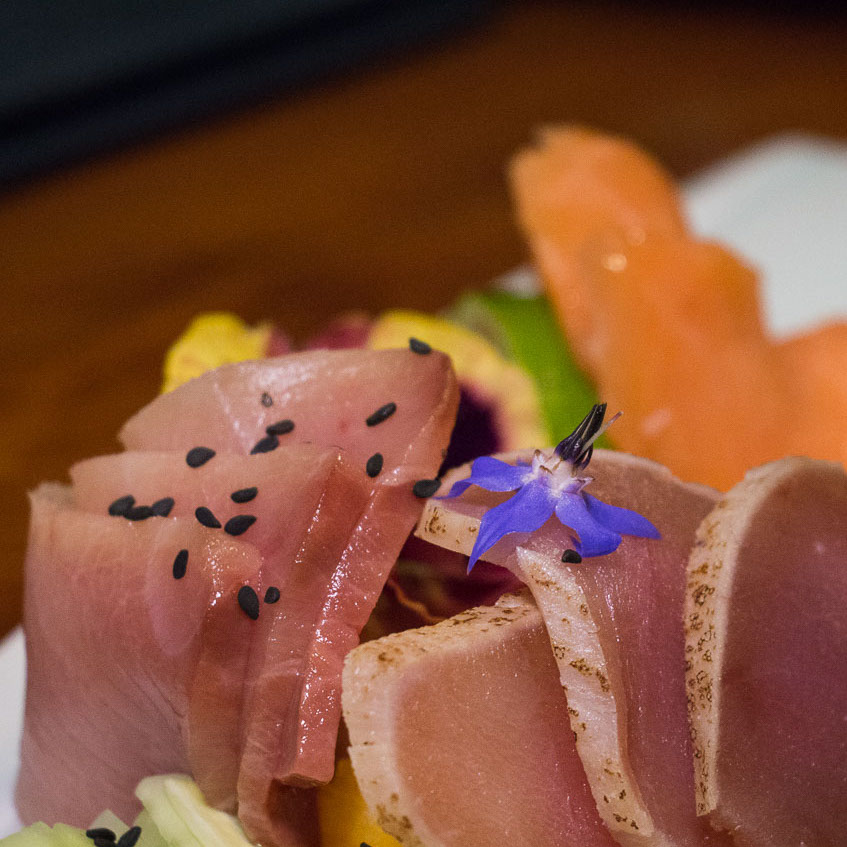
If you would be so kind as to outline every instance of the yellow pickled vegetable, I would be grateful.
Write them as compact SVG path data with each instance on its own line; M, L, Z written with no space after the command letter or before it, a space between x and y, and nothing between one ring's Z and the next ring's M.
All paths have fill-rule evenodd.
M400 842L383 831L373 819L361 794L349 759L342 759L337 763L334 779L318 791L318 808L322 847L359 847L363 842L372 847L401 847Z
M223 364L266 357L273 326L265 321L252 328L234 314L222 312L203 313L193 319L188 328L172 346L165 357L163 392L167 392L192 379Z

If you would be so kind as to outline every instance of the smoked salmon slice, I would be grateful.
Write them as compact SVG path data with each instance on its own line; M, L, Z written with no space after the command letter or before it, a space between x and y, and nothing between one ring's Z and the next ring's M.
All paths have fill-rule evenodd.
M728 490L749 468L790 454L847 462L847 438L840 423L847 419L847 322L839 322L783 343L770 337L762 321L756 275L741 259L718 244L699 240L688 231L672 181L650 157L625 141L580 128L566 128L544 132L537 145L520 153L512 163L511 178L518 218L569 343L596 384L598 396L626 413L614 433L617 447L661 462L682 478Z

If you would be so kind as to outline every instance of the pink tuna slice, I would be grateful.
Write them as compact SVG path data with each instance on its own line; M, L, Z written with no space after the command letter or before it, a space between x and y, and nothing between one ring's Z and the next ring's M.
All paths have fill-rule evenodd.
M221 808L235 808L252 839L273 845L315 844L310 786L331 779L340 709L340 679L343 657L355 644L422 503L411 491L414 480L434 476L447 442L458 399L456 383L445 355L393 351L316 352L226 366L161 396L128 422L121 435L131 452L84 462L73 471L76 508L91 512L85 519L100 521L112 499L130 493L142 504L170 495L175 501L169 516L134 522L110 516L111 524L128 531L159 524L180 524L211 538L232 540L223 529L202 528L193 515L195 507L205 505L223 522L240 513L258 517L236 542L258 559L249 579L213 597L184 674L170 682L182 703L168 738L209 799ZM35 789L53 753L38 741L38 728L61 714L61 704L32 697L28 717L32 767L21 779L19 803L26 816L51 819L51 802ZM262 604L258 620L250 621L235 601L238 588L249 582L260 598L270 585L283 595L274 605ZM46 544L58 533L45 530L31 546L29 569L50 575L54 555ZM294 429L279 436L280 446L270 452L247 455L269 426L283 419L294 420ZM48 652L54 632L33 625L27 633L36 653ZM218 607L234 609L244 634L234 641L232 626L213 623ZM188 571L214 574L228 563L190 555ZM218 452L201 467L188 468L185 453L198 445ZM188 545L174 543L156 565L171 583L183 587L170 573L175 552ZM229 498L232 491L256 485L256 499L238 505ZM391 401L397 411L371 427L365 419ZM378 451L384 458L382 470L374 479L366 473L366 461ZM82 750L104 744L100 733L75 735ZM101 792L95 806L120 809L122 803ZM152 560L142 544L135 568L150 569ZM28 594L27 608L43 605L40 591ZM87 609L91 601L83 594L74 608ZM144 774L165 769L143 761ZM73 822L82 816L77 792ZM124 755L121 767L132 770L132 759ZM156 649L148 650L148 662L158 662ZM119 736L113 744L126 752Z
M554 517L535 534L509 534L483 556L510 569L528 585L543 616L568 700L570 721L598 810L618 843L628 845L696 845L729 843L696 816L690 739L686 712L684 643L682 623L686 565L697 525L710 510L719 494L703 486L683 483L658 464L618 452L596 450L587 472L594 478L588 491L603 501L634 510L648 518L663 534L659 541L625 536L617 552L571 565L561 563L562 551L573 546L569 532ZM507 497L473 486L458 499L429 500L415 534L466 554L471 551L482 514ZM469 476L469 465L447 474L441 491L448 492L453 482ZM506 461L530 460L531 453L502 455Z
M844 844L847 815L847 625L847 475L839 464L789 457L753 470L717 504L700 526L690 562L686 609L689 701L696 756L698 807L717 825L733 830L737 845L764 847L833 847Z
M407 847L481 847L504 844L514 847L611 847L615 843L599 817L568 725L567 706L541 617L530 595L506 595L493 606L475 608L435 625L391 635L356 647L346 659L343 682L344 713L351 740L350 753L360 788L376 820Z
M314 616L305 605L320 609L332 573L367 502L370 489L360 468L350 467L339 448L321 448L314 444L290 443L271 452L248 457L221 453L198 469L188 468L184 452L132 452L90 459L71 470L76 504L100 516L120 494L131 491L140 503L150 504L163 496L165 480L174 503L169 516L193 519L197 505L206 506L226 528L228 519L238 515L256 516L256 522L239 536L261 552L263 565L258 577L249 584L260 596L272 585L284 595L250 629L249 659L228 667L235 658L226 632L213 632L200 659L205 671L196 673L192 689L189 749L190 768L210 803L235 812L238 770L257 743L250 731L262 731L260 722L250 722L243 742L241 722L261 695L260 719L272 721L277 740L273 746L285 756L296 752L303 729L297 722L296 704L300 698L302 660L310 648L311 630L303 624ZM248 765L261 772L286 766L266 755ZM257 494L250 502L235 504L230 494L255 486ZM214 566L200 561L198 567Z
M16 797L19 814L26 824L38 820L87 826L106 805L125 819L132 819L138 810L133 792L139 778L155 772L189 772L188 720L192 682L212 631L228 631L230 640L229 665L246 664L251 622L231 599L242 585L256 581L262 569L261 553L250 544L204 529L192 518L151 519L134 522L78 509L69 487L46 483L32 493L32 514L26 572L24 623L27 643L27 693L21 767ZM182 581L171 576L175 553L183 548L189 550L189 567ZM193 566L206 561L217 563L215 568Z
M24 732L24 763L18 791L19 806L26 818L68 820L85 826L105 804L131 819L137 812L133 786L145 775L176 770L194 773L211 803L235 810L237 773L253 740L248 731L242 740L242 720L255 688L266 682L250 674L265 637L294 654L263 707L276 716L279 735L276 751L294 747L300 731L285 710L299 693L297 655L309 645L296 640L303 623L292 630L293 568L317 575L338 560L353 528L368 494L360 470L348 467L339 449L294 443L250 458L222 453L199 469L188 468L184 453L131 452L88 460L72 468L73 492L61 488L64 509L50 509L36 496L33 535L27 567L27 631L31 686ZM282 843L313 843L317 835L309 819L313 799L303 791L286 794L290 812L275 823ZM174 713L168 721L142 720L138 732L128 733L121 721L128 702L134 711L138 688L164 694ZM135 522L106 514L110 503L130 490L145 505L168 495L174 502L168 516ZM195 506L203 504L223 519L250 509L257 522L236 539L226 532L203 527L194 516ZM238 590L247 584L260 595L268 585L280 586L286 596L252 622L237 604ZM65 760L92 761L112 762L102 771L113 779L69 783ZM139 656L127 685L101 700L104 679L113 680L115 667L124 667L128 639ZM99 655L105 628L116 652L90 666L75 663L77 655ZM259 489L251 503L235 505L229 495L249 482ZM188 549L187 573L178 581L172 576L175 556ZM275 764L273 749L254 766L271 781ZM180 657L179 671L161 677L163 657ZM91 571L92 554L103 560L104 570ZM66 608L84 609L82 621L66 614ZM72 796L73 817L58 813ZM131 754L140 742L148 748L142 756ZM123 626L121 630L110 618L111 605ZM43 598L50 584L56 600ZM43 773L57 775L45 787ZM80 732L79 713L88 717ZM106 552L97 547L102 534ZM53 653L58 662L43 660Z

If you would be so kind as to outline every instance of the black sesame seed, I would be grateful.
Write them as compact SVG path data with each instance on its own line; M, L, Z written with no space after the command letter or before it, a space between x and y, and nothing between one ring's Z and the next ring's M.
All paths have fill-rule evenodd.
M108 508L108 514L114 516L125 516L128 510L134 506L135 502L135 498L131 495L125 495L112 502Z
M264 597L264 602L268 604L273 604L279 601L281 594L279 589L274 586L270 586L267 590Z
M409 347L412 352L423 355L431 353L432 348L428 343L413 337L409 337Z
M293 421L289 419L284 419L268 426L265 431L269 435L283 435L289 433L294 429L295 425Z
M238 515L231 518L227 521L224 527L225 532L233 536L238 536L245 532L256 520L256 515Z
M188 451L185 459L188 466L192 468L196 468L201 466L215 456L215 451L207 447L198 446Z
M271 434L266 436L258 441L251 450L251 455L270 452L279 446L279 438L275 435Z
M426 479L418 480L414 485L412 490L415 496L421 498L428 498L435 494L440 487L441 483L441 479Z
M133 826L124 833L117 841L117 847L135 847L135 846L139 839L142 831L140 826Z
M239 605L248 617L255 620L259 617L259 600L255 591L252 587L245 585L240 588L237 597Z
M170 497L164 497L154 502L150 507L154 515L167 517L175 504L174 498Z
M112 839L104 837L94 837L93 842L94 847L115 847L114 835Z
M563 563L578 564L582 562L582 557L576 550L568 548L563 552L561 560Z
M261 393L260 401L263 407L269 407L273 405L273 400L270 394L266 392Z
M116 838L115 832L110 829L105 827L99 827L87 829L85 833L86 837L93 839L99 838L114 842Z
M366 420L367 426L374 426L384 421L394 414L397 408L396 403L390 402L375 410Z
M384 459L383 455L380 453L375 453L367 460L366 467L366 472L369 477L373 478L379 475L383 467Z
M249 502L257 496L258 491L257 487L248 487L233 492L230 496L233 502L240 503Z
M154 513L151 507L146 505L140 505L129 508L124 514L124 517L129 520L134 521L143 520L153 516Z
M195 509L195 516L200 523L204 526L215 529L220 528L221 524L214 515L211 510L204 506L202 506Z
M182 579L186 573L189 553L187 549L181 549L177 554L174 560L172 572L174 579Z

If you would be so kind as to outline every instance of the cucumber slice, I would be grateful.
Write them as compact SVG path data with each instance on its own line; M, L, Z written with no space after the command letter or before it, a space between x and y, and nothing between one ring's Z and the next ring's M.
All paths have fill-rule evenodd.
M90 824L90 829L105 828L112 830L118 838L130 827L110 810L105 810L99 814L95 820Z
M92 847L93 843L85 834L85 831L78 828L63 824L57 824L52 828L53 844L57 847Z
M164 842L171 847L253 847L235 817L214 809L207 805L200 790L190 777L182 775L165 775L145 778L136 788L136 796L140 799Z
M54 838L50 827L44 823L38 822L27 827L20 831L0 840L0 844L4 847L55 847L58 843Z
M133 825L141 827L141 836L136 847L169 847L168 844L162 836L151 815L146 809L143 809L136 819Z

